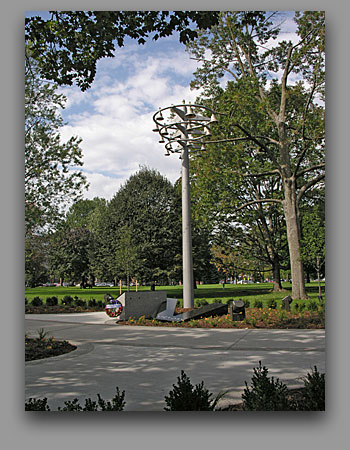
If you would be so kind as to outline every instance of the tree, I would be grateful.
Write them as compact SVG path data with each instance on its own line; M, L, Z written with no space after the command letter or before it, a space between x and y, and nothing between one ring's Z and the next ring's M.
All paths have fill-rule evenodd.
M25 93L25 221L27 233L44 229L52 229L59 221L66 206L81 197L82 191L87 185L85 177L78 168L82 166L82 151L80 147L81 139L72 136L66 143L61 143L60 129L64 124L59 110L63 108L66 100L64 96L56 93L56 85L51 86L39 78L38 69L31 56L31 51L27 47L26 54Z
M234 223L219 223L214 240L222 255L220 264L227 269L231 266L231 275L241 273L253 273L255 278L260 278L260 273L268 271L272 271L273 291L278 292L283 291L281 280L281 269L288 269L288 265L283 265L283 260L287 259L286 256L287 246L285 228L281 215L275 212L273 206L267 209L263 212L260 204L257 208L250 206L241 211Z
M123 237L123 230L132 230L132 242L137 251L138 264L134 269L139 281L150 282L148 281L167 282L177 278L178 256L181 252L181 202L172 184L156 170L142 167L137 173L131 176L115 195L108 204L105 219L98 234L97 244L100 250L98 266L103 266L105 271L114 279L117 274L116 254L120 241Z
M62 229L56 232L52 237L50 241L50 270L61 282L66 278L74 282L81 281L84 286L88 273L89 262L88 253L88 248L90 236L89 231L81 227L82 228L68 229Z
M95 253L97 245L95 244L98 231L98 221L100 214L106 203L105 199L95 198L91 200L86 199L75 202L66 214L65 218L55 232L50 236L50 268L51 272L61 279L68 277L71 281L80 281L83 288L85 287L88 281L92 286L96 277L94 271L94 267Z
M120 228L119 233L119 239L115 255L116 267L117 272L122 276L126 276L127 287L129 292L130 286L130 276L135 274L139 264L138 251L134 244L134 239L133 237L135 233L131 227L127 225L125 225Z
M319 297L321 298L322 294L321 289L321 271L325 263L325 217L324 215L325 211L323 202L322 201L308 207L308 211L303 214L302 221L302 256L303 262L316 271L318 281Z
M47 281L48 275L48 260L47 256L48 250L48 240L46 235L40 235L32 234L26 236L25 243L25 280L26 286L34 287Z
M95 77L97 61L104 57L114 57L115 43L121 48L124 44L125 38L136 39L139 44L144 44L151 35L154 40L171 35L174 31L178 31L180 42L185 43L197 36L197 32L193 29L192 22L200 28L205 29L218 22L218 11L54 11L50 11L51 15L50 19L45 20L39 16L26 18L26 41L30 42L34 57L38 62L42 76L61 85L72 85L74 80L83 91L89 88Z
M231 140L231 153L238 151L236 155L230 157L237 163L231 166L231 183L238 189L239 180L255 180L255 184L271 178L280 182L280 191L274 191L272 198L266 195L266 190L240 204L229 204L225 214L254 205L265 205L273 203L281 208L285 219L291 268L293 298L307 298L301 254L300 213L299 204L307 191L322 184L325 176L324 150L325 146L324 123L324 40L325 34L324 13L316 11L295 14L299 40L296 44L284 41L272 46L271 42L278 34L279 28L270 20L276 13L252 12L221 12L218 25L207 32L201 32L199 39L188 45L195 58L204 62L202 66L196 73L192 87L206 86L205 92L211 105L225 115L215 136ZM232 78L223 92L219 85L220 78L227 72ZM300 79L295 83L289 82L293 74ZM217 166L221 178L224 172ZM206 53L211 55L207 60Z

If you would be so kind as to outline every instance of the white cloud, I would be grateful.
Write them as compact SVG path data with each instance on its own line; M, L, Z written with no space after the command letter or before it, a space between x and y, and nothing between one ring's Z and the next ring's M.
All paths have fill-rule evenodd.
M155 127L151 117L159 108L179 103L184 99L193 102L198 95L198 91L191 91L189 87L189 78L196 67L185 52L175 51L171 54L149 54L141 58L129 50L119 56L116 61L110 60L111 66L106 62L100 67L101 71L92 88L82 94L75 88L65 88L64 92L68 99L65 115L69 123L62 131L62 139L66 140L73 135L80 136L83 140L81 146L83 150L84 168L91 186L86 195L87 199L97 196L110 199L124 182L143 165L157 169L173 183L180 177L181 162L176 155L164 157L164 146L158 143L159 136L151 130Z
M81 146L83 151L84 167L91 186L86 196L90 198L98 196L110 199L124 182L143 165L157 169L173 183L180 177L181 163L177 155L164 157L164 146L158 143L158 134L152 132L154 125L152 117L159 107L164 107L179 103L183 100L194 102L200 91L190 91L189 84L198 63L191 59L184 46L170 38L141 46L131 41L125 47L116 50L116 58L104 58L98 63L96 77L92 87L83 93L75 87L61 89L68 99L64 117L69 123L62 131L62 139L67 140L73 135L80 136L83 140ZM290 17L287 17L285 39L296 35L289 35L292 31Z

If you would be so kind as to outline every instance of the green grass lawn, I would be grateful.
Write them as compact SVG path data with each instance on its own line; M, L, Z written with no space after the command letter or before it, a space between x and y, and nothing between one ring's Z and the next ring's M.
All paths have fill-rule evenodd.
M287 295L291 295L291 283L283 283L283 288L287 291L275 293L271 292L273 284L267 283L260 284L234 285L226 284L224 289L220 284L200 285L194 291L195 300L207 300L210 304L220 299L224 304L230 299L236 299L249 300L251 307L256 300L262 301L264 305L270 300L275 300L279 307L283 298ZM117 287L95 287L91 289L83 289L76 287L47 287L25 288L25 296L30 303L34 297L38 296L45 301L47 297L56 296L60 301L65 295L76 296L87 301L91 299L100 300L104 300L104 296L107 292L114 297L118 297L120 293L120 289L118 285ZM168 298L176 298L182 301L183 295L182 290L182 286L156 286L156 290L166 290ZM317 281L306 285L307 292L311 300L318 301L318 286ZM150 286L139 286L137 291L150 291ZM322 283L322 293L324 299L325 283ZM131 287L130 290L135 291L136 287ZM127 291L125 287L121 291L123 292Z

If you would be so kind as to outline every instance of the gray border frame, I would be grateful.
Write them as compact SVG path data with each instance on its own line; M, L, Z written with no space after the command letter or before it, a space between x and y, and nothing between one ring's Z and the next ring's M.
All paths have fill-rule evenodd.
M2 440L14 447L44 448L48 446L53 450L77 445L89 450L99 446L116 446L125 445L129 448L186 448L194 446L207 449L223 445L247 448L259 447L293 449L297 446L327 449L347 436L347 410L349 361L347 345L349 308L345 288L348 272L349 241L346 234L349 215L347 205L349 152L347 148L348 77L349 7L346 2L308 1L230 2L226 0L213 3L198 1L187 2L149 1L101 1L97 2L85 1L38 1L3 4L1 20L2 69L0 73L2 90L1 125L2 146L1 157L1 203L3 212L1 222L1 276L2 296L1 333L1 400L2 404L1 421ZM24 164L21 149L23 145L22 121L23 115L23 67L22 62L24 11L29 10L70 9L102 9L264 9L294 10L303 9L326 10L327 28L327 302L327 413L272 413L236 414L176 413L171 415L151 413L126 413L120 416L52 415L27 414L23 410L23 336L22 331L23 299L23 172Z

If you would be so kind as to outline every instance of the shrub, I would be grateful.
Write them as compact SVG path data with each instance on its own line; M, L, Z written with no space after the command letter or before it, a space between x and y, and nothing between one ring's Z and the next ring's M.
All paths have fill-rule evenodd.
M62 304L65 305L69 306L72 305L73 301L73 297L72 297L69 295L65 295L62 300Z
M168 396L165 396L165 400L167 407L163 407L165 411L213 411L218 401L223 395L219 395L213 400L211 400L212 394L204 386L203 381L194 387L191 383L189 378L182 369L180 377L178 377L178 385L173 385L173 390L170 391Z
M125 399L125 391L120 392L118 387L116 387L116 394L111 401L105 401L98 393L97 395L98 399L97 402L92 400L88 397L85 401L85 406L83 407L80 405L78 399L76 398L71 401L65 401L63 409L59 406L57 410L62 412L67 411L122 411L126 403L124 399ZM47 403L47 398L41 399L36 399L30 398L25 404L25 411L51 411Z
M323 305L318 308L318 316L320 321L324 324L325 322L325 305Z
M33 298L31 303L32 305L33 306L38 307L43 305L43 302L41 298L37 296Z
M244 300L244 302L245 308L249 308L250 306L250 301L248 300Z
M182 308L183 306L183 300L177 300L176 307L178 308Z
M29 304L28 303L28 300L25 296L25 305Z
M298 302L295 302L294 305L294 310L297 312L300 308L300 306Z
M50 409L47 403L47 399L46 397L43 399L37 399L29 398L28 402L25 403L25 411L50 411Z
M90 299L88 302L88 306L91 307L96 307L97 303L95 299Z
M203 306L208 304L208 301L205 299L197 299L196 302L196 306L199 307Z
M46 332L44 328L41 328L37 330L38 334L38 339L41 340L45 340L48 333L49 332Z
M262 301L258 300L255 300L254 303L254 307L257 308L263 308L263 305Z
M55 296L51 296L53 297L47 297L46 300L46 305L49 306L57 306L58 304L58 298Z
M105 306L103 301L102 300L98 300L97 302L97 306L100 308L104 308L104 306Z
M101 409L101 411L121 411L123 410L126 403L124 400L125 398L125 391L119 392L119 388L117 386L116 388L116 395L112 398L112 402L107 401L107 402L101 398L99 394L97 394L98 398L98 404Z
M112 401L106 401L97 393L98 401L93 401L89 398L85 400L85 405L83 408L79 403L77 397L72 401L64 401L64 408L58 407L58 411L123 411L124 407L126 403L124 399L125 399L125 391L120 392L118 387L116 387L116 395L112 399Z
M268 300L267 304L268 308L275 309L277 308L277 304L276 300L272 299L270 300Z
M74 401L65 401L64 404L66 406L62 407L64 408L58 407L58 411L82 411L83 409L79 403L78 399L76 398L72 400ZM97 409L89 409L94 411Z
M222 299L220 298L216 299L215 298L215 303L221 303L219 304L223 303Z
M320 374L315 365L311 373L308 373L304 380L304 387L305 387L303 395L302 404L298 408L299 410L316 411L325 411L325 374Z
M81 307L86 307L86 301L82 299L81 299L76 296L74 299L74 306Z
M270 378L267 376L268 370L266 367L261 365L261 361L259 361L259 367L254 369L254 374L251 381L251 390L248 386L247 382L245 382L246 387L242 395L243 403L243 409L249 411L280 411L289 410L288 389L286 385L279 381L279 379L274 380L274 377Z
M318 306L316 302L314 301L310 301L307 306L307 309L310 311L316 311L318 308Z

